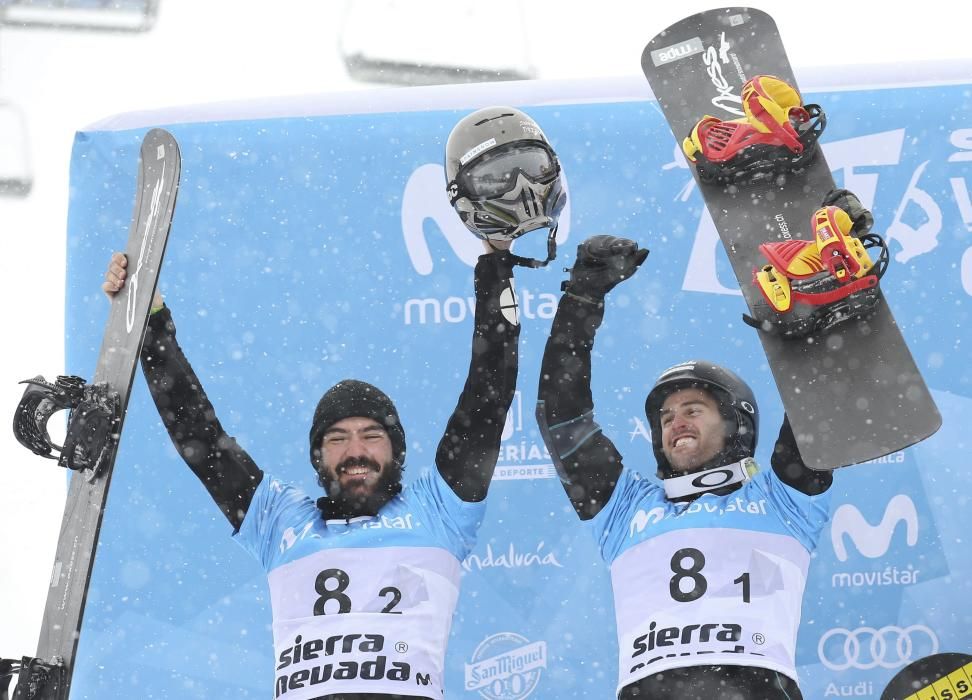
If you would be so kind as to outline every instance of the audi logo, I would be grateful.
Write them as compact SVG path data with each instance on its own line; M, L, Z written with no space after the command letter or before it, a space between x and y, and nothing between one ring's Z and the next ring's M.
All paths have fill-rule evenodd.
M849 669L870 670L878 667L889 669L902 667L916 659L937 653L939 649L939 640L928 626L915 624L907 627L887 626L877 629L870 627L861 627L854 630L843 628L834 628L825 633L818 643L818 655L823 665L835 672Z

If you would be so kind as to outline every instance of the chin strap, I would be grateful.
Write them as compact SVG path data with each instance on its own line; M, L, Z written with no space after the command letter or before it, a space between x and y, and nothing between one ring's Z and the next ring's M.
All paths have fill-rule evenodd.
M489 239L485 239L490 248L497 252L506 253L512 265L533 268L545 267L556 258L557 243L556 242L557 226L553 226L549 231L547 241L547 258L542 261L532 258L516 255L507 250L503 251L495 247Z
M666 497L670 500L674 500L697 495L724 487L743 483L747 481L758 472L758 466L754 459L746 457L741 461L719 467L711 468L679 476L670 477L663 480Z

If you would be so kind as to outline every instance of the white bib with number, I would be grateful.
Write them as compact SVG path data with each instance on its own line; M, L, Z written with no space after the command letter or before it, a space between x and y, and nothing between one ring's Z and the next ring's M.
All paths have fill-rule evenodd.
M585 523L610 567L614 592L619 646L619 689L652 675L675 668L705 665L734 665L766 668L796 679L795 648L810 555L829 516L829 495L810 496L785 485L772 471L759 473L737 490L725 495L705 494L688 503L667 501L663 488L624 469L609 502L599 514Z
M751 665L767 668L795 677L793 662L809 554L794 538L776 534L710 528L672 531L639 544L623 553L611 566L621 664L619 681L621 686L671 668L705 664Z
M273 611L273 632L276 657L274 697L300 700L339 692L358 692L440 696L443 685L442 653L448 640L452 614L459 594L459 562L443 549L424 547L396 547L392 548L333 549L316 553L272 570L268 577Z
M473 546L486 503L466 503L433 471L419 476L375 516L325 521L313 500L297 488L266 475L258 487L236 538L266 569L272 609L275 656L274 697L286 700L307 700L333 694L382 694L442 698L445 652L460 586L461 562Z

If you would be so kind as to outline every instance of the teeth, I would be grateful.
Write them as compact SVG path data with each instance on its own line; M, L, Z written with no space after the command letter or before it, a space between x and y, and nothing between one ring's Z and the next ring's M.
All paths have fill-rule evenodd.
M688 436L684 436L677 439L674 443L674 447L679 447L685 444L690 442L694 444L695 438Z
M371 470L367 467L351 467L344 470L344 474L353 476L366 474Z

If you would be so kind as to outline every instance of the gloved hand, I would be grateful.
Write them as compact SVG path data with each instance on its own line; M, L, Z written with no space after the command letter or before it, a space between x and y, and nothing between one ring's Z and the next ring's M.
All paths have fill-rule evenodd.
M639 247L634 240L607 235L595 235L578 244L576 261L574 267L570 269L570 279L562 283L562 290L575 297L594 303L601 303L605 295L619 283L632 276L648 255L649 251Z
M861 237L869 232L874 222L871 212L864 207L857 196L848 190L834 188L826 195L821 206L836 206L846 212L853 223L852 234L857 237Z

